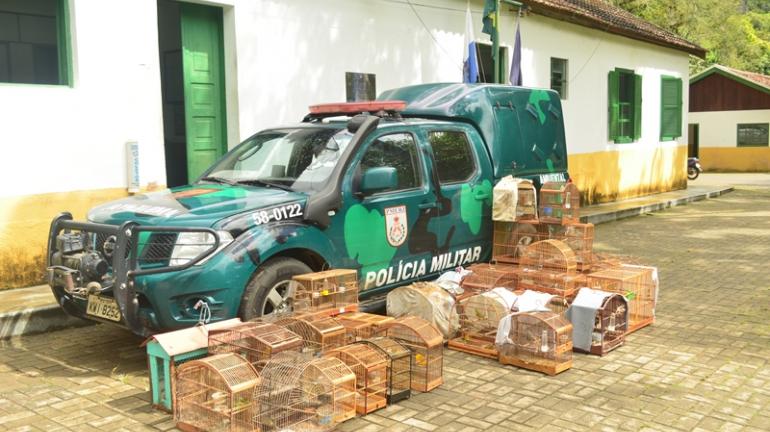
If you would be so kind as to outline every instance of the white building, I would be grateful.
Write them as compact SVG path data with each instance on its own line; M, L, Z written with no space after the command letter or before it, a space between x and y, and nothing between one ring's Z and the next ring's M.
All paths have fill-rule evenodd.
M217 156L261 128L300 120L310 104L342 100L357 93L372 95L392 87L429 82L461 81L466 0L197 0L192 3L163 0L0 0L0 138L8 150L0 162L0 262L20 262L11 270L0 268L0 286L28 282L37 275L50 219L64 209L81 219L94 203L125 196L132 185L145 190L181 184L194 177ZM688 73L688 55L703 55L703 49L604 3L570 0L522 0L526 7L521 23L524 86L559 88L563 92L570 172L588 201L599 201L685 187L686 119L687 90L680 84ZM509 61L518 7L502 4L500 21L502 50ZM488 64L489 38L480 32L483 0L470 1L483 64ZM128 142L138 142L137 166L129 167ZM671 100L664 106L661 93Z

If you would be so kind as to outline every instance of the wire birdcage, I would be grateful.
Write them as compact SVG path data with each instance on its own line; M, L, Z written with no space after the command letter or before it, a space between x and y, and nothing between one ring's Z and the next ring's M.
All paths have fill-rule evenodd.
M346 344L346 328L337 320L327 316L315 317L298 315L277 320L274 324L287 328L302 338L304 342L304 347L306 351L315 351L324 352L342 346Z
M388 365L387 370L388 374L387 403L392 404L410 398L411 394L411 370L412 356L410 350L397 341L387 337L377 337L364 340L358 343L367 343L388 356Z
M253 395L260 382L260 375L247 360L238 354L226 353L187 362L179 366L176 377L174 412L174 418L178 428L184 430L253 432L252 420L256 411Z
M497 359L498 353L495 344L495 338L500 320L511 312L511 308L515 302L516 295L504 288L495 288L490 291L472 296L462 300L457 305L460 317L460 329L458 337L449 340L448 344L449 348L488 358Z
M525 251L521 258L519 268L517 272L517 289L526 289L553 294L568 299L572 298L584 283L584 277L576 272L577 265L576 256L572 250L566 243L556 240L544 240L530 245Z
M285 328L272 323L262 322L247 322L231 328L220 330L210 330L209 335L209 354L215 354L233 352L240 354L245 358L259 371L270 358L276 354L288 351L302 352L306 344L300 336Z
M611 268L588 274L586 280L587 286L609 292L623 295L628 301L629 315L628 334L641 328L654 323L655 317L655 310L658 292L658 280L657 269L653 267L623 264L620 268Z
M495 221L493 235L493 247L492 258L497 262L503 264L518 264L520 258L526 248L531 244L539 241L549 239L548 234L547 227L535 220L527 220L517 222Z
M568 245L573 251L576 257L577 269L583 271L590 269L592 264L593 256L594 225L590 223L571 223L564 225L551 225L551 233L549 238L562 241Z
M578 188L574 183L568 182L548 182L543 184L540 190L539 211L539 221L546 223L564 224L571 223L579 223L580 195Z
M293 293L293 310L297 312L310 312L326 310L333 314L356 311L358 304L358 279L356 270L340 269L333 269L324 271L294 276L291 285Z
M344 327L346 332L346 339L347 343L353 343L365 339L383 335L384 333L384 326L388 323L394 321L392 317L360 312L353 312L338 315L337 318Z
M443 382L443 337L440 331L432 324L424 319L412 316L398 318L386 326L386 336L396 340L412 352L412 376L411 380L412 390L426 392L440 386Z
M498 345L499 355L499 361L503 364L511 365L544 373L554 375L572 367L572 324L562 316L553 312L523 312L510 315L509 331L507 331L505 341Z
M385 407L387 403L388 376L387 372L388 358L386 354L366 344L355 343L329 351L325 356L334 356L346 364L356 374L356 383L358 395L357 400L357 413L364 415Z
M583 324L591 329L585 328L590 335L590 346L586 349L576 341L573 341L573 350L581 352L585 352L596 355L603 356L618 347L624 344L625 340L625 335L628 328L628 307L627 302L624 297L619 294L608 294L601 302L601 306L595 309L595 318L593 323L577 323L573 321L573 330L577 324ZM591 292L589 288L583 288L579 294L573 307L579 307L578 304L581 295L587 290ZM594 292L603 295L606 293Z
M262 383L254 390L254 398L258 409L253 417L252 430L261 432L282 431L311 432L332 430L340 423L355 416L356 393L354 373L342 362L334 358L313 358L307 355L294 352L285 352L272 357L261 373Z
M517 268L512 265L496 263L480 263L469 266L468 270L472 272L461 280L461 286L464 292L458 299L466 298L476 294L482 293L498 287L506 288L512 290L516 289L516 274Z

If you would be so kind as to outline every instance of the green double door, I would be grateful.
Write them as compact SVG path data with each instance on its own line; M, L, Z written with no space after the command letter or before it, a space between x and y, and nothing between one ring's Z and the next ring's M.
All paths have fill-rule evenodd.
M226 125L224 87L222 12L221 8L186 3L180 3L185 122L187 167L188 182L192 182L226 152Z

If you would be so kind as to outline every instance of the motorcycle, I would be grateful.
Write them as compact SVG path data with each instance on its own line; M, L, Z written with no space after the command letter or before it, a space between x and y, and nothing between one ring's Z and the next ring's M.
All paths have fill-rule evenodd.
M688 160L687 176L689 180L695 180L699 175L702 171L702 168L698 158L694 157L689 157Z

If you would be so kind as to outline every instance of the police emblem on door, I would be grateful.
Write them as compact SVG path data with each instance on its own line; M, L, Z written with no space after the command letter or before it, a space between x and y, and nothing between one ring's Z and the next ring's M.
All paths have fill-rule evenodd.
M407 238L408 230L406 206L402 205L400 206L385 208L386 232L387 241L392 247L397 247L403 244Z

